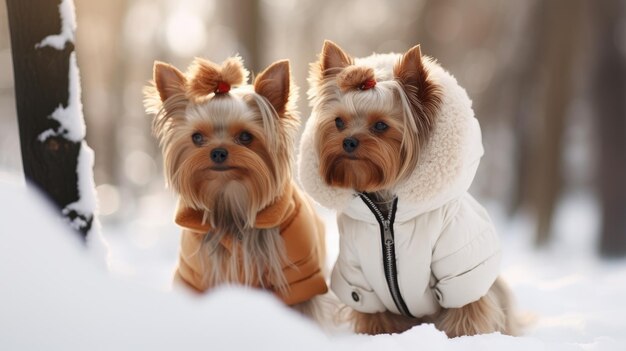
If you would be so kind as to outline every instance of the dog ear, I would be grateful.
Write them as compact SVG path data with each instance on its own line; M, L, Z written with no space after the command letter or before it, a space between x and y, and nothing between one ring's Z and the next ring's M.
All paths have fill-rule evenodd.
M154 65L153 74L154 84L159 93L162 102L164 102L170 97L176 94L185 92L186 79L183 73L173 66L169 64L158 61L155 61Z
M337 73L339 69L349 66L353 63L353 59L346 53L336 44L329 40L325 40L320 57L320 68L321 78Z
M441 94L440 87L429 78L429 72L424 65L425 58L422 57L420 45L416 45L405 53L394 67L394 76L402 85L411 104L414 111L420 111L428 121L432 121L437 110L441 102Z
M400 60L394 67L394 75L399 81L405 85L411 86L420 87L426 79L427 74L423 66L420 45L416 45L405 53Z
M289 100L290 90L290 66L288 60L282 60L274 63L267 68L256 77L254 84L254 88L255 92L266 98L274 108L279 115L284 113Z

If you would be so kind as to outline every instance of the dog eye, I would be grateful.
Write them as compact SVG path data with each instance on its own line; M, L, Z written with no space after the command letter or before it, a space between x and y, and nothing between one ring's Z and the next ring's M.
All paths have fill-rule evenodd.
M204 140L203 134L195 132L197 133L193 133L191 137L193 142L196 146L200 146L203 144Z
M374 126L374 130L380 132L386 130L388 127L388 125L383 122L376 122Z
M345 125L343 121L340 117L337 117L335 120L335 124L338 130L341 130L345 128Z
M237 138L237 140L240 144L245 145L251 144L253 137L249 132L244 131L242 132L241 132Z

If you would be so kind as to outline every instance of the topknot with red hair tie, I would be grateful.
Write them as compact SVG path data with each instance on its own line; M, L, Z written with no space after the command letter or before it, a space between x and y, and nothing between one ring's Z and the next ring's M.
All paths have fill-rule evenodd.
M341 91L345 92L349 90L367 90L373 88L377 83L374 75L374 71L372 68L359 66L347 66L337 77L337 83Z
M376 84L376 80L372 79L368 79L364 81L359 88L361 90L367 90L373 88Z
M243 67L243 63L241 58L237 56L227 59L220 65L201 58L195 58L187 72L189 79L187 83L187 97L191 99L201 99L206 98L209 94L221 95L229 93L232 87L245 84L248 78L248 71Z
M227 82L220 81L219 83L218 81L217 87L215 90L215 94L222 94L227 93L229 92L231 88L230 84L226 83Z

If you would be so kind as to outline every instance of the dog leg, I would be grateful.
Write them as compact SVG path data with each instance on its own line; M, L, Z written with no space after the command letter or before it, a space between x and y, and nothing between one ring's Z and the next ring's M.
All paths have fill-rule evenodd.
M326 294L313 296L310 300L289 306L294 310L317 323L324 330L330 331L336 328L341 322L337 317L340 313L340 302L333 293L329 291Z
M426 321L424 319L407 317L393 313L388 311L376 313L364 313L353 310L350 316L354 325L354 329L356 333L372 335L381 334L401 333L417 325L421 324Z
M436 327L446 333L448 337L452 337L500 332L504 334L515 335L517 331L516 321L511 308L511 296L503 282L498 278L487 294L477 301L466 305L460 308L445 309L440 313L435 322Z

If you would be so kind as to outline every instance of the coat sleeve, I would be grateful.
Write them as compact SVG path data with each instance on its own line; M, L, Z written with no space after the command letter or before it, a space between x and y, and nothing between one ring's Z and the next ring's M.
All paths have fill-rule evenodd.
M360 312L369 313L382 312L387 309L376 294L371 286L365 278L355 251L353 246L354 242L351 238L351 233L344 230L344 222L341 215L338 220L340 239L340 253L332 272L331 279L331 289L342 302Z
M501 253L498 237L487 213L472 197L468 195L457 202L449 212L453 214L445 221L443 230L434 247L431 268L436 282L433 288L434 296L443 308L458 308L478 300L487 293L499 274Z

